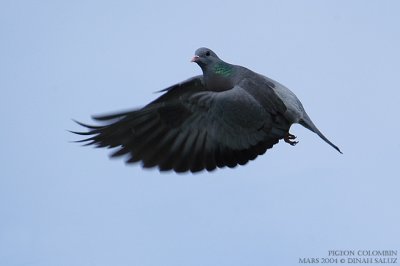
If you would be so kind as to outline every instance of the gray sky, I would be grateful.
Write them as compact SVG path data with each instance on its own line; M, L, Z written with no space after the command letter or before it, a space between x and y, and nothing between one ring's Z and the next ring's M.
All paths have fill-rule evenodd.
M126 1L4 1L0 1L0 111L1 115L0 238L0 265L174 265L239 265L297 265L300 257L326 257L330 249L396 249L400 248L399 175L400 142L396 134L400 131L399 115L400 1L246 1L242 4L225 1L178 2ZM70 118L90 123L90 115L142 106L157 97L153 92L202 72L197 65L189 62L196 48L210 46L223 60L245 66L279 81L294 91L302 101L314 122L345 153L341 155L308 130L296 125L291 130L301 141L296 147L281 143L244 167L194 175L161 174L156 170L144 170L138 165L126 166L122 160L109 160L107 150L81 147L68 141L79 139L65 130L80 130Z

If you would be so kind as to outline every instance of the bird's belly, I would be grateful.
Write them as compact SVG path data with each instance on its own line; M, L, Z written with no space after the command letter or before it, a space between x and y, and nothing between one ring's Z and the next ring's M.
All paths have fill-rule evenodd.
M301 103L294 93L284 86L279 84L276 85L274 89L275 92L282 101L286 107L288 109L287 110L284 115L289 122L293 123L298 123L301 119L302 118L304 113L304 109Z

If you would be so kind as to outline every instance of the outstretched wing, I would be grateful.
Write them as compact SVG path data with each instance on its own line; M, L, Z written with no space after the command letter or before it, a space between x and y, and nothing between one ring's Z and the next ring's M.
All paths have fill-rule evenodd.
M100 126L91 126L79 123L90 130L83 133L75 132L84 135L92 135L87 139L81 141L101 147L120 148L112 156L129 155L128 163L142 162L143 167L158 167L161 171L168 170L173 170L177 172L195 172L205 169L210 171L218 167L242 165L262 154L283 138L289 127L287 121L278 113L271 112L262 106L245 88L250 84L245 80L230 90L219 92L207 91L203 85L202 78L198 76L166 89L166 93L142 109L94 118L107 123Z

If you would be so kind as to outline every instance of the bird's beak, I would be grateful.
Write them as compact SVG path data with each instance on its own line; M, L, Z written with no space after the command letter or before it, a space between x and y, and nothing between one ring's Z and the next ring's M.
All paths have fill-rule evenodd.
M191 62L197 62L197 61L199 58L199 56L195 55L191 60Z

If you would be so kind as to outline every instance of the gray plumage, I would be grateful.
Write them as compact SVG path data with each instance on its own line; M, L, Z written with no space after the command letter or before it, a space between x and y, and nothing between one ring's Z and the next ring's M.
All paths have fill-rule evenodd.
M128 163L142 162L143 167L158 167L160 171L171 170L178 172L196 172L204 169L211 171L219 167L242 165L262 154L282 139L295 146L294 136L289 133L290 126L294 123L298 123L319 135L325 141L337 150L342 152L320 132L310 119L297 97L287 88L275 81L241 66L233 65L222 61L214 52L207 48L198 48L192 61L201 67L203 75L196 76L163 90L164 94L143 108L114 114L94 117L95 120L101 121L103 125L93 126L77 122L90 130L86 132L72 132L81 135L89 135L89 138L79 141L99 147L119 148L110 156L114 157L128 155Z

